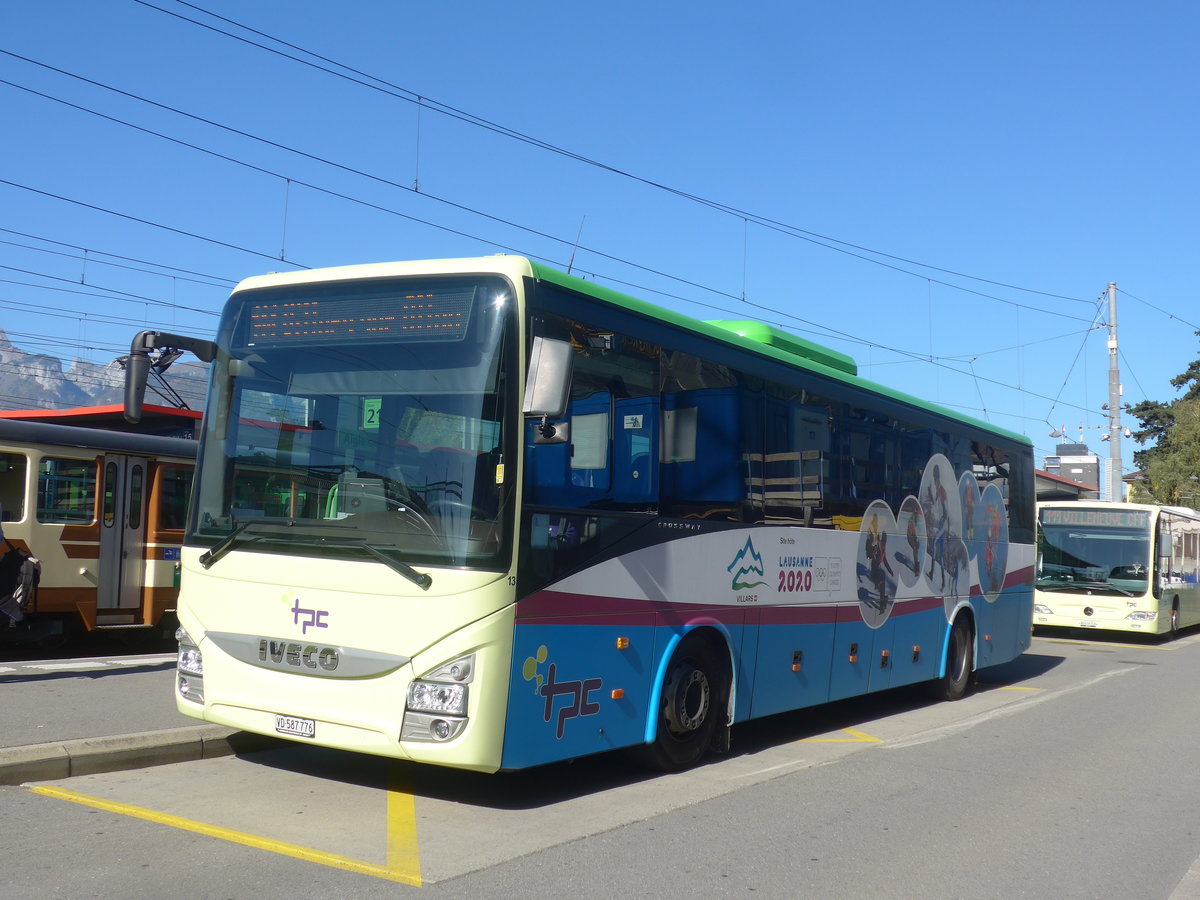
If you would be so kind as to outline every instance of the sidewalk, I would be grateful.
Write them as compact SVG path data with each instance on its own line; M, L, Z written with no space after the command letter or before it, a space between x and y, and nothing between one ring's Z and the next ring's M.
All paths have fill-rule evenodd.
M276 745L279 741L193 720L176 712L173 696L175 654L156 654L152 656L26 661L7 661L0 657L0 785L65 778L77 775L145 767L239 753Z

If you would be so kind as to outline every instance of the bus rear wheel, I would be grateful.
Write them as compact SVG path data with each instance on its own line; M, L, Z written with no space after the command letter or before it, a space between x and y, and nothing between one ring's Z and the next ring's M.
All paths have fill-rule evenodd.
M959 700L967 694L974 681L974 634L967 615L959 615L952 627L949 639L945 675L933 682L934 695L941 699L952 701Z
M683 640L671 657L658 704L656 736L654 741L639 748L638 753L644 763L661 771L673 771L687 768L697 763L709 748L717 728L721 727L729 692L726 668L712 642L698 635L691 635Z

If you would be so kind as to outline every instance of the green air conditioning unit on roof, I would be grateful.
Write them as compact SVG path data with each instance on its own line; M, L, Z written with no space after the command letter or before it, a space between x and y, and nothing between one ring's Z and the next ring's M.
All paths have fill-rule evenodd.
M857 375L857 365L853 358L846 355L814 343L778 328L760 322L747 320L712 320L707 323L732 332L753 341L851 375Z

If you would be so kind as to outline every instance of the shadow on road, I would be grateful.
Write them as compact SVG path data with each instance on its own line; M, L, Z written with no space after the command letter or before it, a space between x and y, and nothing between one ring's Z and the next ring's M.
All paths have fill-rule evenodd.
M625 752L615 751L516 772L484 774L395 761L368 755L282 742L274 749L244 754L244 759L255 764L350 784L401 790L418 796L495 809L534 809L617 788L670 776L641 767ZM932 699L926 685L913 685L741 723L734 727L729 757L709 756L702 766L733 756L759 753L774 747L846 729L869 731L873 720L916 710L942 701ZM981 671L980 690L990 690L1035 678L1063 662L1061 657L1027 653L1013 662Z

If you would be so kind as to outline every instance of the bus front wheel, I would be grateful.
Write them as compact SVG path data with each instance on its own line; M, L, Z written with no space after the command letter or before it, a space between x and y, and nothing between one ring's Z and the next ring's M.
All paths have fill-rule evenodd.
M676 771L696 764L708 749L725 713L729 689L726 668L712 642L699 635L690 635L681 642L671 657L657 708L656 740L637 749L644 764L663 771Z
M974 680L974 637L968 616L961 615L954 621L949 638L945 675L933 682L935 696L948 701L959 700L967 694Z

